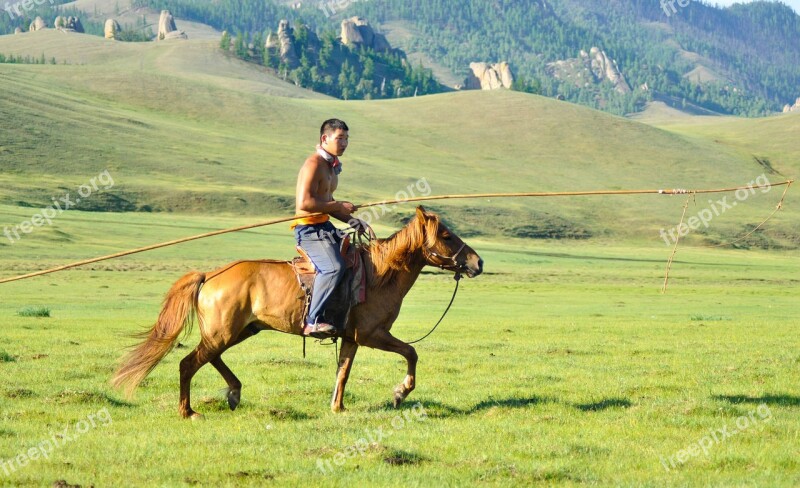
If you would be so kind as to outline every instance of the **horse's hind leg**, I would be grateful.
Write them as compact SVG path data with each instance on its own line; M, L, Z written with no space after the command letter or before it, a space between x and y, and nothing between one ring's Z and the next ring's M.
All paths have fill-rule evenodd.
M202 341L199 345L180 362L180 390L179 411L182 417L187 418L198 419L202 417L200 414L192 410L190 403L190 390L191 380L198 370L209 361L214 354L210 352Z
M345 388L358 346L355 342L343 338L337 372L336 382L332 396L331 405L331 410L334 412L344 411L345 407L343 403L344 392Z
M242 385L240 381L222 360L221 355L210 362L221 375L226 382L228 386L226 397L231 410L235 410L239 404L241 399L241 391Z
M218 355L210 362L221 375L228 385L227 398L229 406L232 411L238 407L241 399L241 390L242 386L241 382L224 362L221 358L222 353L234 346L255 335L257 330L250 327L245 327L234 342L229 345Z
M245 327L236 339L227 344L223 342L214 344L202 339L199 345L180 362L180 391L179 412L185 418L197 419L203 417L198 413L192 410L190 403L190 388L192 378L202 366L209 362L222 374L229 386L235 386L238 392L241 388L241 383L220 359L220 355L230 347L253 335L252 331Z
M405 399L415 388L415 383L416 367L418 356L413 347L394 337L388 331L382 330L377 330L370 336L365 341L362 345L381 350L398 353L406 359L408 365L407 374L403 382L395 387L393 401L395 408L399 406Z

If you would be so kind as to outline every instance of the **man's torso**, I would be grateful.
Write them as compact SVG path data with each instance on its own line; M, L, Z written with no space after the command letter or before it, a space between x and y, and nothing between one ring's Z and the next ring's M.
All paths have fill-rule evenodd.
M310 165L314 167L312 179L311 190L313 196L317 199L325 201L332 201L334 193L338 186L338 176L333 169L328 161L318 154L314 152L306 161L303 166ZM310 213L296 208L296 215L306 215Z

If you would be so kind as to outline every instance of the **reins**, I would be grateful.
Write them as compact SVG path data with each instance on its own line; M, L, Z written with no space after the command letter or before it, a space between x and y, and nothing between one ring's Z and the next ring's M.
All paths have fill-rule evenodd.
M442 315L430 331L422 337L416 340L408 342L402 341L407 345L412 345L421 342L432 335L445 318L452 306L459 288L461 277L461 273L455 272L454 279L456 283L452 296L447 306ZM334 346L335 356L335 361L338 367L339 359L339 348L338 341L339 337L332 337L330 343L325 343L324 340L316 340L320 345L327 346ZM307 337L303 336L303 358L306 358L306 341Z
M460 273L456 272L454 276L456 283L451 299L444 312L440 318L430 331L422 337L414 341L409 342L405 342L405 344L410 345L418 343L422 341L428 337L436 330L443 320L449 311L455 299L458 290L461 277Z
M459 288L460 281L462 277L460 268L454 274L455 285L453 293L449 302L443 313L431 330L422 337L416 340L408 342L400 340L408 345L419 343L433 334L438 327L443 321L453 304ZM467 246L464 242L461 247L451 256L442 256L437 253L431 251L427 251L428 255L452 261L453 265L457 266L456 258L463 250ZM334 346L336 364L338 365L339 349L338 341L339 337L333 337L329 343L324 342L325 339L317 340L320 345L327 346ZM306 341L307 337L303 335L303 357L306 358ZM374 237L370 227L369 232L366 236L368 242ZM361 233L353 232L357 239L360 237ZM447 269L445 265L436 266L443 270Z

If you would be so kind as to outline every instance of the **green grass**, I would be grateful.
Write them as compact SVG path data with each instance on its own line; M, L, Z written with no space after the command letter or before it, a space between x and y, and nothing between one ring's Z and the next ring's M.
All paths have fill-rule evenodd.
M223 399L224 381L208 366L195 377L193 403L208 419L200 423L181 420L177 413L177 364L198 339L197 332L163 361L131 401L107 385L130 334L152 324L169 285L189 268L209 269L241 257L285 257L291 254L291 237L286 229L270 228L162 250L3 286L1 350L17 361L0 363L5 380L0 389L0 459L10 459L68 427L71 434L94 414L95 427L7 477L0 467L0 486L41 486L62 479L82 485L237 486L285 485L348 486L355 484L443 486L529 484L653 486L676 485L742 485L795 486L799 481L795 437L800 430L795 301L800 283L796 258L790 253L682 248L676 256L669 293L659 294L668 249L662 244L621 246L603 239L570 242L469 240L486 261L486 275L464 282L453 309L437 332L419 346L418 388L398 411L390 407L391 389L405 374L400 356L366 349L359 350L346 395L347 412L339 415L327 411L335 369L332 349L311 344L304 361L299 338L266 332L226 353L227 362L244 383L243 404L230 413ZM53 248L35 233L0 254L0 267L6 275L132 245L128 232L137 233L140 242L236 224L226 218L170 215L125 214L132 231L118 226L120 215L76 213L60 222L72 236L110 236L85 250L81 239ZM425 333L448 303L452 280L446 273L426 272L407 299L393 333L407 341ZM680 463L677 456L716 429L730 429L753 412L753 425ZM35 297L46 297L54 316L45 323L15 312ZM39 262L39 246L52 252Z
M46 307L36 306L28 306L21 309L16 314L23 317L50 317L50 309Z

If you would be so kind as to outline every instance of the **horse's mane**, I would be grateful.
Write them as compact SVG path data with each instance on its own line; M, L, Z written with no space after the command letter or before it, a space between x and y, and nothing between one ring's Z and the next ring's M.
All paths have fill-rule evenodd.
M368 277L373 285L382 286L393 281L399 272L408 272L415 253L419 252L423 246L429 248L435 246L439 222L437 216L433 214L425 214L426 219L421 218L421 214L417 213L404 227L386 239L374 240L367 249L372 265L372 272Z

